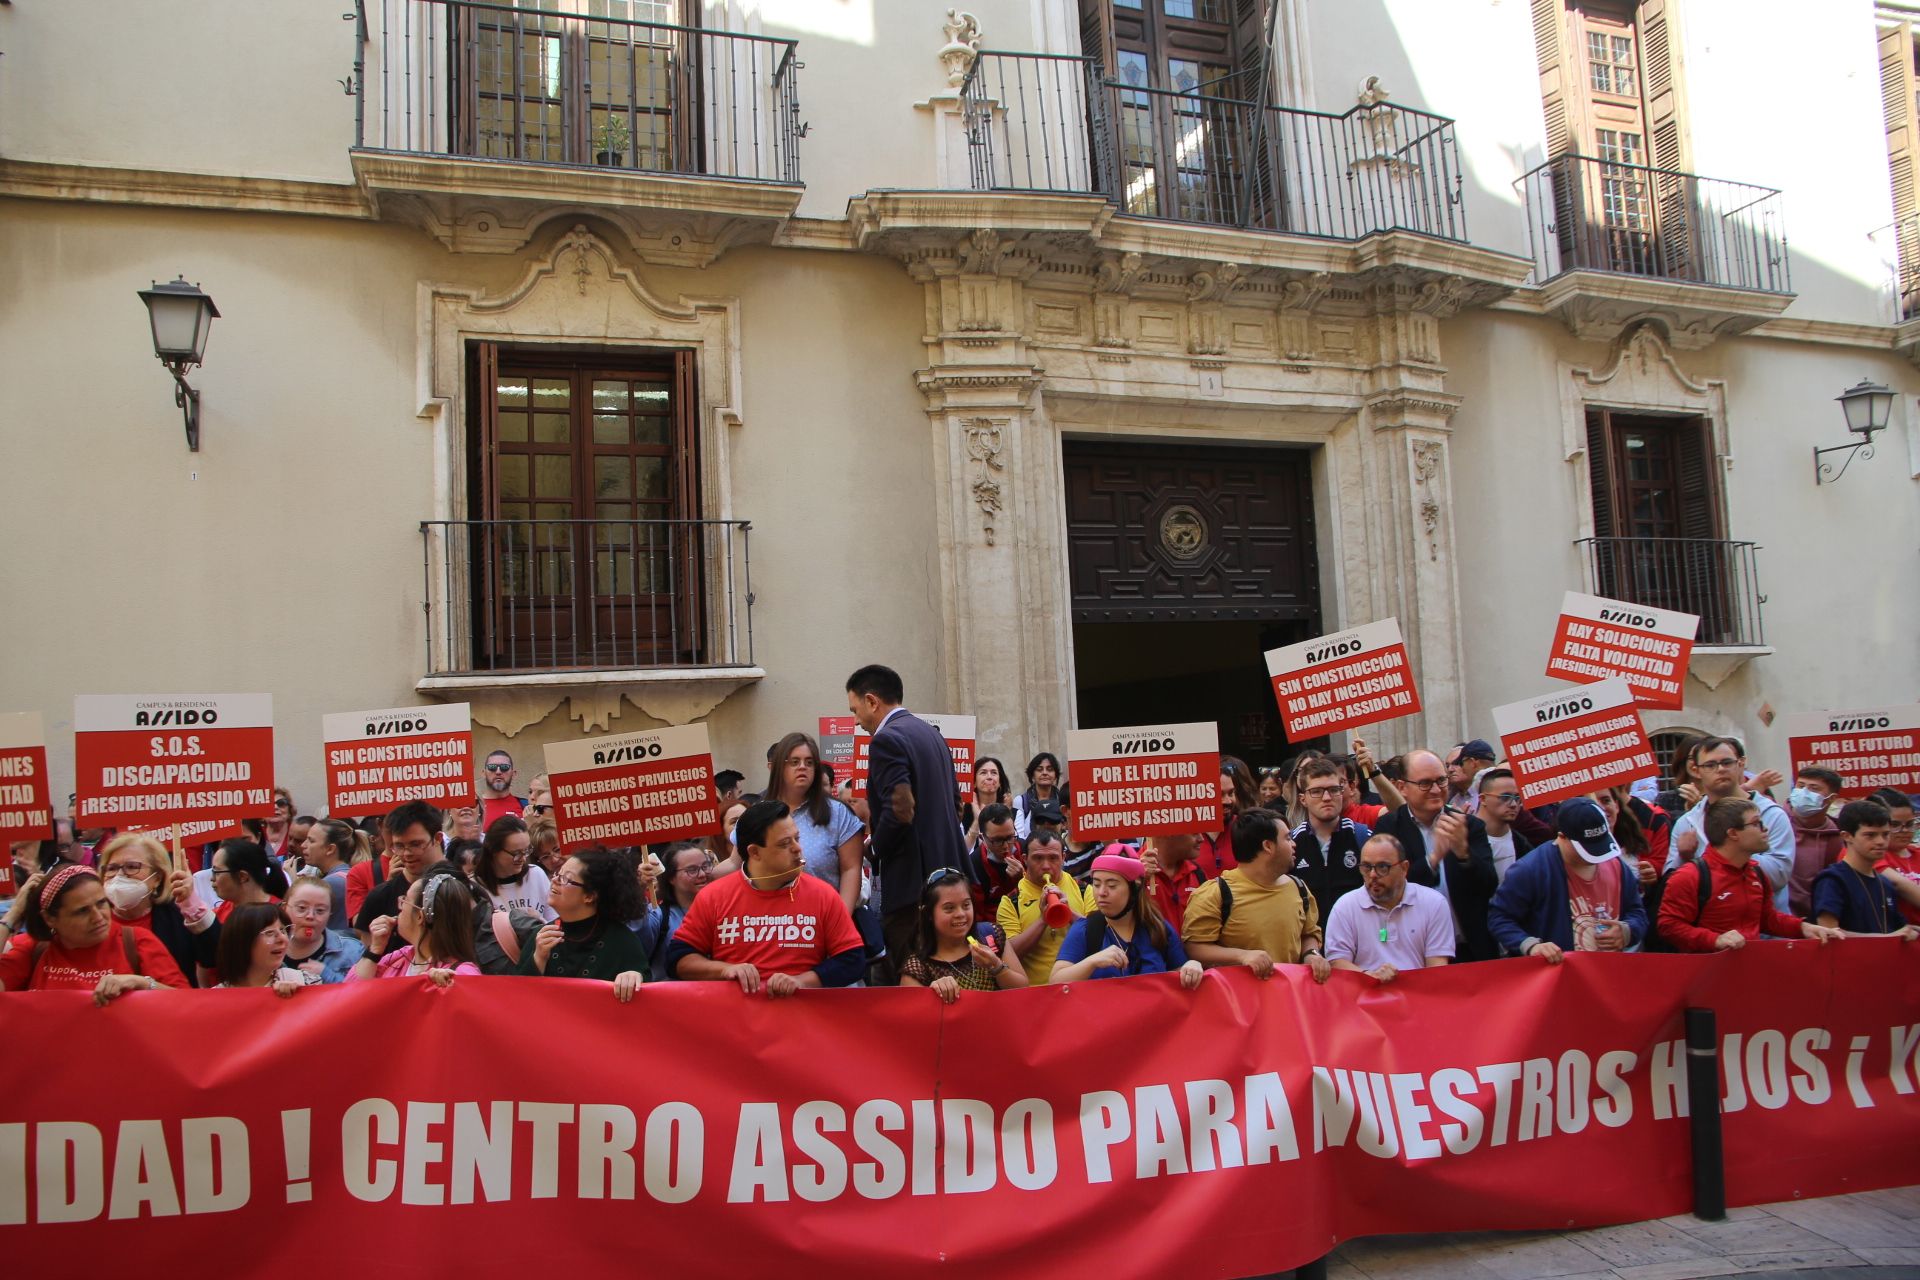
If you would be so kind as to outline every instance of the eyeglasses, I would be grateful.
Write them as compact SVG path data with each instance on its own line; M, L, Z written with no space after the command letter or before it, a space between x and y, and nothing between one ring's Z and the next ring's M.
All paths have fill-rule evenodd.
M1764 822L1757 814L1739 825L1744 828L1765 831L1766 827Z
M277 925L261 931L256 937L260 940L271 942L288 940L288 936L285 930Z
M1015 843L1019 837L1010 834L1003 836L983 836L985 843L996 848L1003 847Z
M1740 763L1738 757L1724 758L1696 761L1696 767L1703 769L1713 769L1717 770L1737 767Z
M283 799L275 799L273 806L276 810L291 811L293 807L291 803Z
M430 838L425 840L415 841L401 841L389 840L387 848L394 851L421 853L434 847L434 841Z
M108 876L119 875L138 878L144 878L153 874L152 869L146 864L142 862L129 862L109 865L101 868L103 875Z
M528 805L527 812L537 815L548 813L551 809L551 805Z
M1424 779L1407 778L1402 782L1401 786L1409 786L1425 790L1436 789L1445 785L1446 781L1444 777Z
M512 771L513 766L509 764L486 763L483 767L485 772L492 773L504 773Z
M215 866L210 869L210 876L215 877L225 874L228 875L243 874L234 869L225 867Z
M1306 796L1325 798L1337 797L1343 794L1345 790L1344 786L1321 786L1307 788L1305 792Z
M928 876L926 882L927 887L932 887L938 884L949 882L960 882L965 878L957 868L946 867L935 871Z
M678 874L693 872L710 872L718 863L717 859L709 856L702 863L680 868Z
M1363 876L1370 877L1379 877L1388 875L1401 865L1400 863L1380 863L1362 862L1358 867Z
M1518 792L1508 793L1496 793L1482 792L1482 799L1503 804L1519 804L1520 796Z

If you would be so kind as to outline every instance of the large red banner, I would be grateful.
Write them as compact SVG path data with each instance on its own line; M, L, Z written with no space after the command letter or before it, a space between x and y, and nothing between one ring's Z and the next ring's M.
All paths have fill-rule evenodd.
M266 694L220 694L212 695L76 695L74 714L78 826L155 829L174 822L216 821L223 825L242 818L272 816L274 763L271 696Z
M1615 677L1574 690L1568 690L1493 709L1493 717L1517 784L1527 805L1538 806L1627 783L1659 772L1636 707L1634 690L1621 678Z
M1068 731L1070 789L1073 797L1072 829L1076 840L1106 840L1215 831L1221 824L1219 797L1220 760L1215 722Z
M1291 965L1263 984L1242 968L1215 971L1192 993L1170 975L964 995L951 1008L919 990L807 991L777 1002L727 984L662 984L619 1006L603 982L466 977L439 991L416 979L305 989L286 1001L260 990L129 994L102 1011L82 992L0 996L11 1043L58 1047L68 1061L118 1064L133 1088L48 1085L43 1054L0 1055L0 1244L19 1275L94 1274L134 1256L149 1275L187 1274L203 1265L210 1230L220 1239L223 1275L281 1274L284 1242L309 1232L375 1242L381 1274L445 1274L450 1241L485 1240L494 1270L626 1271L637 1257L633 1232L603 1229L610 1214L641 1224L648 1271L883 1280L940 1270L1063 1280L1131 1275L1223 1280L1291 1268L1356 1235L1588 1226L1684 1213L1691 1205L1684 1008L1716 1009L1721 1037L1729 1202L1761 1203L1911 1182L1920 1118L1920 966L1909 943L1854 938L1841 944L1769 943L1707 957L1575 954L1557 968L1522 959L1405 973L1387 987L1347 972L1318 987ZM380 1047L380 1072L309 1071L352 1045ZM300 1077L297 1100L274 1084Z
M383 814L408 801L423 800L443 809L475 804L470 704L461 703L326 714L322 724L329 796L329 815L337 818Z
M1857 799L1885 786L1911 794L1920 791L1920 704L1855 710L1797 713L1784 717L1792 768L1796 771L1809 766L1821 766L1839 773L1843 780L1842 795Z
M1265 658L1289 742L1414 714L1422 710L1397 618L1389 618L1267 652Z
M1684 706L1684 685L1700 617L1571 591L1565 594L1545 674L1582 685L1618 676L1633 688L1638 705L1676 710Z

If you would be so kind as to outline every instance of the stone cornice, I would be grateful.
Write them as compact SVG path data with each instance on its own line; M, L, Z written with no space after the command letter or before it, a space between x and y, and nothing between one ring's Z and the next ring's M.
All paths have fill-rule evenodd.
M1542 284L1535 296L1541 309L1559 317L1575 336L1587 341L1612 342L1634 325L1648 320L1660 325L1672 346L1686 350L1702 349L1719 337L1745 333L1780 317L1795 296L1722 287L1669 279L1584 270L1566 272Z
M374 216L367 194L353 184L0 159L0 197L242 211L366 219Z

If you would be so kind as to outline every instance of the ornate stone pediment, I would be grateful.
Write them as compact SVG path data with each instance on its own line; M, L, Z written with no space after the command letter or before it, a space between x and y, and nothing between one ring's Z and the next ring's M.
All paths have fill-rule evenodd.
M356 152L351 156L355 178L377 218L419 227L452 252L499 255L520 251L550 223L589 213L618 230L639 260L662 265L704 267L736 245L770 242L792 216L804 191L798 184L740 182L694 175L509 163L449 156Z

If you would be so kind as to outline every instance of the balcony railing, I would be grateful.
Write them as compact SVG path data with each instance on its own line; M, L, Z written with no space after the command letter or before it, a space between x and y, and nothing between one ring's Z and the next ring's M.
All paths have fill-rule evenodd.
M1588 584L1594 594L1635 604L1699 615L1696 644L1719 646L1761 646L1765 644L1761 610L1767 598L1759 591L1756 563L1757 543L1708 539L1645 537L1607 537L1579 539L1587 560Z
M429 673L434 675L650 668L751 666L753 659L750 522L734 520L469 520L421 522Z
M1570 271L1598 271L1781 294L1792 292L1781 192L1770 188L1582 156L1562 156L1531 171L1517 182L1526 209L1536 284Z
M1887 255L1891 265L1893 294L1897 319L1904 322L1920 315L1920 214L1912 214L1876 231L1873 237Z
M1082 57L989 51L979 54L962 88L973 188L1101 194L1130 214L1348 240L1387 230L1408 230L1456 241L1466 240L1461 194L1462 177L1452 120L1397 106L1357 107L1342 115L1270 106L1234 97L1151 89L1109 79L1098 61Z
M360 53L352 83L356 100L356 148L500 160L526 164L589 166L788 183L798 182L797 149L800 133L795 41L668 24L466 0L358 0Z

